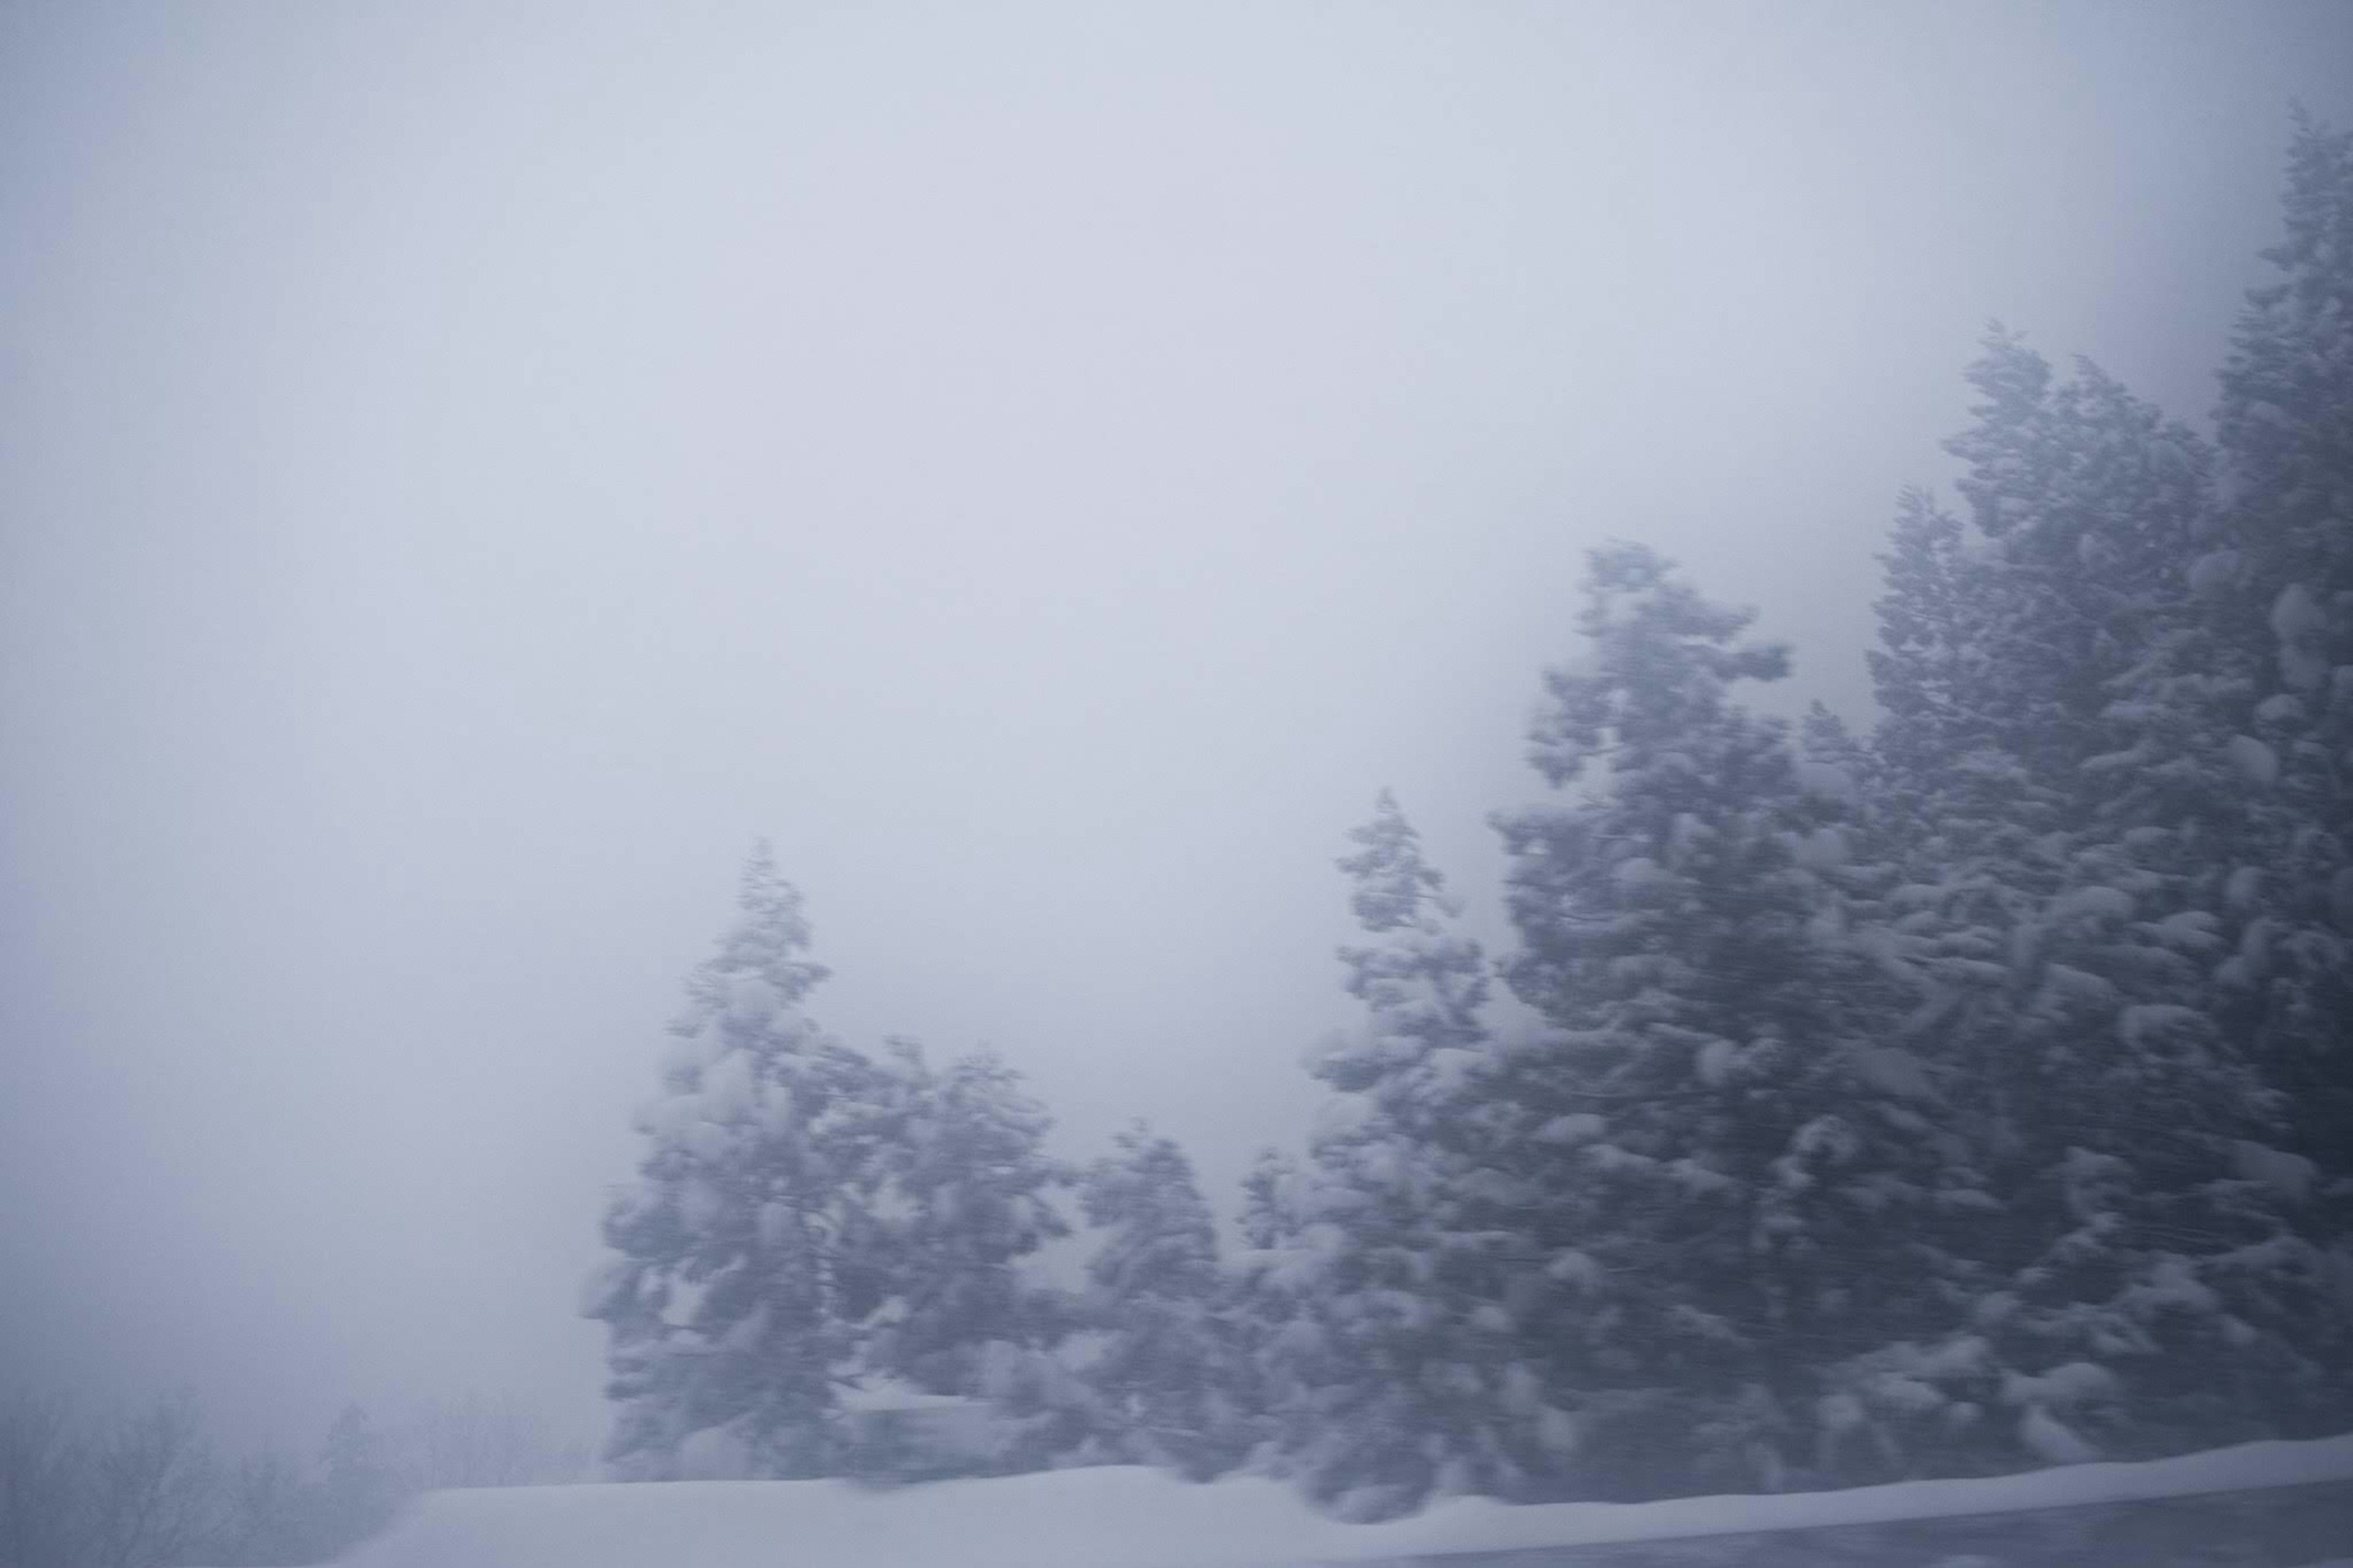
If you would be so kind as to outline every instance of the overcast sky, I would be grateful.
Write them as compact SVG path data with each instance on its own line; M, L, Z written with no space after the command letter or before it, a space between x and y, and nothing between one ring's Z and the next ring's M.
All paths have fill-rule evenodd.
M1520 740L1542 665L1567 653L1582 552L1618 533L1651 541L1799 648L1783 710L1818 694L1862 721L1876 551L1901 484L1945 481L1976 337L1997 316L2201 422L2231 317L2272 235L2290 100L2353 121L2353 7L2340 4L1809 5L10 5L0 16L0 1372L112 1396L186 1384L229 1435L311 1447L339 1401L512 1392L575 1427L600 1422L601 1329L572 1315L683 977L721 931L747 847L769 835L836 973L810 1011L856 1043L911 1032L939 1054L990 1042L1029 1075L1076 1157L1139 1113L1182 1138L1222 1205L1256 1145L1298 1142L1315 1099L1298 1051L1351 1013L1330 950L1351 933L1335 858L1387 784L1499 941L1490 809L1540 795Z

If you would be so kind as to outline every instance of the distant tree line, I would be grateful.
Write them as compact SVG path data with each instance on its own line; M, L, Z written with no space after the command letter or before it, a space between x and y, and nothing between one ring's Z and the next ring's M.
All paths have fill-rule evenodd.
M471 1396L429 1403L391 1433L379 1430L359 1405L347 1406L332 1424L311 1464L267 1452L231 1461L211 1441L194 1399L174 1395L92 1419L60 1395L21 1388L0 1398L0 1563L10 1568L180 1568L206 1562L256 1568L322 1562L378 1530L415 1493L440 1487L529 1485L587 1479L594 1468L586 1446L560 1442L522 1405Z
M987 1055L934 1067L912 1045L871 1058L826 1035L801 1010L818 979L797 897L763 851L744 874L741 918L694 981L645 1131L642 1173L605 1218L614 1257L583 1305L608 1325L619 1474L911 1475L1117 1460L1282 1474L1353 1517L1396 1514L1440 1491L1532 1500L1820 1486L2159 1453L2353 1426L2353 138L2298 119L2274 275L2239 317L2209 441L2084 363L2066 377L1999 328L1974 365L1958 515L1921 491L1897 504L1871 661L1881 720L1861 735L1819 707L1795 726L1743 707L1743 684L1782 678L1789 660L1640 544L1595 551L1574 623L1583 653L1547 672L1528 753L1553 799L1499 815L1516 950L1492 963L1469 938L1403 812L1385 795L1343 864L1365 940L1341 954L1364 1023L1314 1063L1330 1099L1300 1159L1268 1154L1244 1184L1241 1251L1227 1257L1183 1152L1143 1127L1082 1171L1045 1155L1046 1116ZM860 1397L884 1386L985 1407L990 1440L949 1457L861 1414ZM1082 1221L1092 1247L1082 1287L1048 1283L1029 1262ZM1497 1024L1497 983L1532 1021Z

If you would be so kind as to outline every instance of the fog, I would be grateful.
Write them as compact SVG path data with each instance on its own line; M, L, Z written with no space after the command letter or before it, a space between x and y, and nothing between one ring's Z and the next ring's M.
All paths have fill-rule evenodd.
M804 893L830 980L809 1010L849 1040L997 1047L1058 1115L1057 1150L1082 1158L1137 1114L1180 1138L1222 1202L1258 1145L1297 1143L1316 1098L1298 1052L1353 1012L1330 951L1351 931L1335 856L1387 784L1501 947L1491 808L1538 795L1520 738L1542 665L1567 653L1583 552L1612 534L1654 542L1799 650L1787 709L1817 696L1865 721L1874 557L1899 486L1944 480L1977 335L1995 317L2195 419L2274 215L2290 101L2353 120L2353 8L2136 3L2057 6L15 5L0 16L0 1373L112 1398L185 1384L227 1433L308 1448L336 1407L480 1390L527 1397L573 1430L601 1421L602 1332L573 1306L687 971L707 953L757 836Z

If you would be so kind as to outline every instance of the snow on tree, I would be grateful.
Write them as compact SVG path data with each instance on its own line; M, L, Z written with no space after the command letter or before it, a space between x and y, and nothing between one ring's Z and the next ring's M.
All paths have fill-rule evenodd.
M1241 1310L1257 1327L1278 1463L1318 1498L1353 1517L1376 1517L1417 1507L1431 1491L1510 1493L1520 1488L1533 1450L1530 1413L1504 1398L1514 1331L1501 1301L1509 1237L1474 1227L1481 1192L1499 1179L1480 1131L1494 1119L1481 1104L1494 1053L1481 1015L1488 969L1477 945L1452 927L1458 910L1393 797L1385 793L1340 867L1353 880L1352 910L1371 942L1342 948L1349 992L1366 1005L1365 1024L1316 1056L1312 1069L1333 1090L1311 1141L1312 1168L1292 1175L1268 1162L1252 1173L1245 1226L1257 1248L1243 1263L1250 1282Z
M1087 1264L1086 1323L1098 1346L1083 1374L1099 1403L1110 1454L1206 1479L1232 1467L1248 1446L1250 1399L1240 1326L1229 1313L1213 1218L1189 1160L1174 1142L1140 1122L1116 1135L1113 1153L1088 1166L1080 1189L1083 1214L1099 1237Z
M380 1530L388 1521L401 1499L400 1480L386 1459L385 1440L361 1405L350 1403L339 1413L330 1428L321 1450L321 1476L315 1497L322 1538L343 1544L362 1540Z
M1071 1228L1053 1199L1071 1176L1042 1149L1051 1118L1024 1089L1019 1074L989 1052L972 1052L935 1070L913 1042L894 1040L863 1133L874 1152L877 1271L862 1294L857 1364L861 1374L902 1383L925 1394L987 1401L1002 1414L1000 1451L966 1460L1003 1470L1036 1468L1076 1445L1092 1420L1092 1396L1052 1353L1076 1316L1058 1292L1025 1273L1021 1262Z
M1859 924L1859 937L1920 994L1905 1033L1945 1073L1960 1168L1993 1201L1961 1247L1978 1279L1969 1314L1939 1338L1858 1361L1846 1370L1883 1394L1875 1425L1866 1400L1842 1397L1839 1420L1884 1444L1901 1430L1969 1464L2158 1451L2260 1434L2313 1389L2333 1266L2300 1232L2294 1198L2243 1175L2244 1150L2271 1148L2284 1130L2284 1103L2217 1005L2234 839L2250 785L2272 770L2269 747L2229 733L2247 685L2204 611L2234 573L2211 564L2216 516L2205 446L2086 366L2064 387L2013 338L1998 332L1970 375L1983 395L1974 429L1949 445L1965 460L1977 538L1916 495L1900 507L1874 671L1886 720L1879 738L1888 809L1904 823L1905 879ZM1926 1432L1905 1409L1938 1418L1968 1410L1968 1431Z
M2226 1028L2247 1036L2268 1077L2290 1096L2294 1151L2327 1173L2329 1238L2343 1243L2353 1231L2353 137L2299 116L2288 162L2282 241L2263 253L2277 277L2249 294L2222 376L2216 419L2231 488L2207 609L2209 685L2203 749L2189 757L2215 773L2218 750L2232 762L2224 896L2209 903L2232 947Z
M1069 1228L1052 1199L1069 1174L1042 1152L1050 1120L1005 1063L982 1051L934 1069L915 1044L894 1040L880 1064L823 1034L800 1006L827 972L806 956L810 936L799 900L762 845L744 872L737 921L693 978L663 1071L664 1093L638 1117L650 1145L636 1184L615 1197L604 1228L617 1257L587 1282L583 1310L608 1323L616 1426L606 1457L622 1476L639 1479L929 1472L944 1464L1010 1469L1045 1461L1083 1426L1085 1389L1049 1355L1072 1316L1058 1293L1026 1276L1020 1262ZM991 1453L910 1454L892 1447L898 1426L865 1407L946 1397L1003 1405Z
M1959 1181L1934 1123L1943 1089L1930 1066L1887 1037L1903 989L1846 936L1845 899L1884 879L1858 859L1858 747L1825 717L1808 726L1812 754L1798 754L1783 724L1748 713L1729 696L1736 682L1783 675L1784 650L1736 641L1750 616L1705 602L1651 551L1620 544L1593 552L1579 628L1589 647L1582 661L1549 671L1531 758L1554 787L1585 786L1578 799L1498 815L1512 865L1508 898L1523 947L1504 967L1514 991L1550 1026L1513 1052L1497 1097L1519 1120L1493 1142L1509 1153L1495 1222L1516 1233L1528 1268L1514 1306L1525 1402L1549 1413L1538 1434L1554 1449L1553 1485L1569 1495L1652 1496L1706 1481L1770 1488L1838 1458L1820 1434L1823 1369L1931 1326L1953 1264L1942 1250L1943 1195Z
M605 1457L619 1475L638 1479L730 1474L790 1479L836 1473L843 1443L836 1385L859 1348L856 1326L882 1301L888 1273L883 1219L874 1210L873 1129L881 1077L871 1064L822 1033L801 1010L802 998L827 973L805 956L810 937L797 892L781 879L764 843L743 871L737 920L693 978L662 1069L662 1093L637 1119L649 1143L636 1184L616 1194L605 1216L604 1237L617 1256L586 1284L583 1312L609 1325L610 1397L618 1407Z

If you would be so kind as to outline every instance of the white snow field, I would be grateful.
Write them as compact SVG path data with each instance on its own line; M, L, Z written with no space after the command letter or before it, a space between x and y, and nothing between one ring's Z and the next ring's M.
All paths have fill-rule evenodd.
M350 1568L1264 1568L1281 1564L1345 1563L1860 1525L2353 1481L2353 1435L2306 1443L2269 1442L2145 1463L2077 1465L1996 1479L1909 1482L1819 1493L1695 1498L1637 1504L1506 1505L1483 1500L1447 1500L1409 1519L1351 1525L1318 1515L1283 1484L1248 1477L1198 1486L1149 1468L1113 1467L886 1489L845 1483L714 1481L439 1491L418 1500L385 1532L339 1560Z

